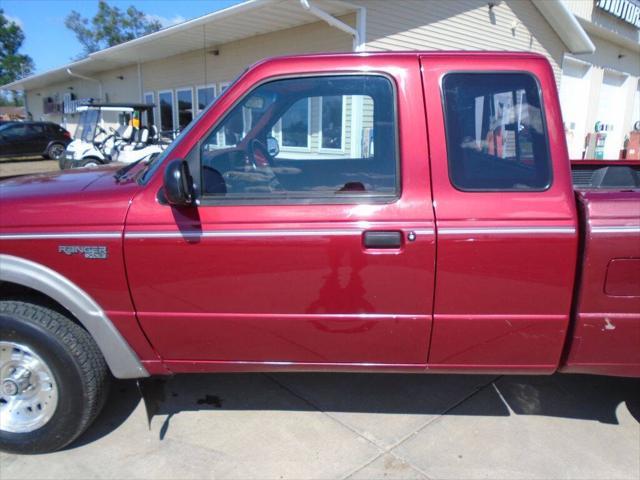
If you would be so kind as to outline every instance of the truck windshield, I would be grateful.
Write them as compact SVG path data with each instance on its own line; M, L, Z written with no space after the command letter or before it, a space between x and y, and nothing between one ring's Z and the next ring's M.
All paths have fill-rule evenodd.
M74 135L74 139L90 142L93 141L95 134L100 111L96 109L90 109L80 113L80 116L77 128Z

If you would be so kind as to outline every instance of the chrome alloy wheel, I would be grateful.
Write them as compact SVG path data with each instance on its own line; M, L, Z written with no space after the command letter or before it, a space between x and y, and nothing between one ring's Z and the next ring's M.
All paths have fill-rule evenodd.
M54 415L58 402L58 388L52 372L45 362L31 349L18 343L10 341L0 341L0 430L13 433L25 433L34 431L44 426Z
M65 146L61 144L56 144L52 145L49 151L50 158L53 160L58 160L64 155L65 151Z

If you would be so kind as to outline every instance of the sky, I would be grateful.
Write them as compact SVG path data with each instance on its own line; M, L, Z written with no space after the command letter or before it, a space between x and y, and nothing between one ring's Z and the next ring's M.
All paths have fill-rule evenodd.
M31 56L35 64L35 73L41 73L69 63L83 51L74 34L64 26L64 19L73 10L77 10L83 17L92 18L97 11L98 0L1 0L0 6L4 11L5 16L19 24L22 28L26 38L20 51ZM241 2L241 0L107 0L109 4L124 10L131 4L152 18L160 21L163 26L167 27Z

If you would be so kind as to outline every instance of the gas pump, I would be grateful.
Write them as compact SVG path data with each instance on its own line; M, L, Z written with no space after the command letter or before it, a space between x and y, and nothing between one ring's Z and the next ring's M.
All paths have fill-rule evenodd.
M604 158L604 151L607 135L608 125L602 123L599 121L594 124L594 132L588 133L585 139L585 152L583 156L584 159L596 159L600 160Z
M633 125L633 130L629 133L625 143L622 158L628 160L640 160L640 121L638 121Z
M600 131L597 132L595 136L595 151L594 158L598 160L604 159L605 144L607 136L607 132L609 129L609 125L605 124L600 124Z

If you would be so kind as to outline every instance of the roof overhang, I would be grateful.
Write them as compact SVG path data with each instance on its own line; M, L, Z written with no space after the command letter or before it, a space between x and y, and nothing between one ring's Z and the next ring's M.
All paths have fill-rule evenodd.
M0 88L12 90L24 90L40 88L50 84L69 80L70 76L67 70L71 69L74 73L89 76L108 70L160 59L196 50L210 49L223 44L259 35L321 21L315 14L304 8L299 1L283 0L249 0L244 2L112 47L91 54L86 58L55 69L4 85ZM357 12L360 6L341 1L327 0L313 0L313 4L328 14L336 16Z
M292 0L250 0L159 31L91 54L86 58L55 69L7 84L0 88L12 90L30 90L69 80L71 70L78 76L90 76L108 70L160 59L196 50L210 49L223 44L267 33L321 21L318 15L303 6L304 2ZM577 19L561 0L531 0L562 40L571 53L594 53L595 46ZM331 16L338 16L360 11L360 5L338 0L313 0L314 6Z
M571 53L577 54L594 53L596 48L586 32L580 24L574 15L563 2L562 0L532 0L534 4L561 39Z
M588 20L580 17L577 19L586 31L596 37L603 38L613 43L633 51L640 52L640 29L638 32L636 41L625 36L616 34L610 30Z

